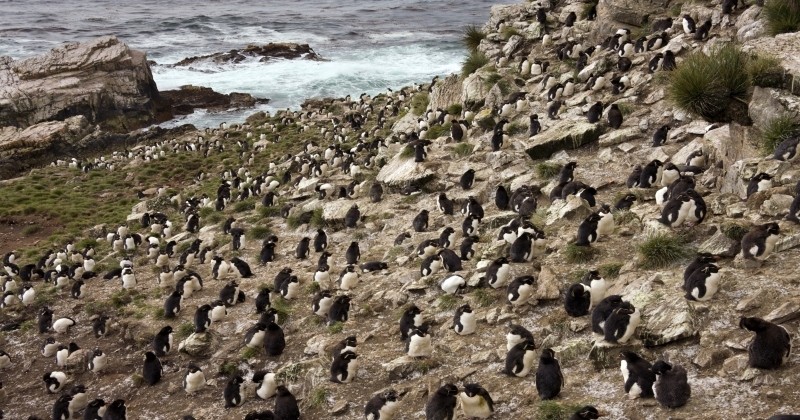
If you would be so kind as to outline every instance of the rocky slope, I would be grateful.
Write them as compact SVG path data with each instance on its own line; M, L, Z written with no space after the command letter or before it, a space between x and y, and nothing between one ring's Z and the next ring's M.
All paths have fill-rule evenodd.
M444 382L481 384L494 398L497 418L565 418L578 407L591 403L612 419L708 418L764 418L800 408L798 353L777 371L747 368L746 346L753 335L738 328L740 316L758 316L781 324L796 338L800 307L795 271L800 251L800 227L784 220L800 175L795 164L764 157L757 142L772 116L797 109L797 97L784 88L753 88L748 105L752 125L709 124L675 107L665 96L665 72L649 73L647 63L655 51L634 54L623 91L584 89L580 82L551 119L546 79L585 81L591 76L614 79L618 54L598 47L580 72L572 60L558 61L556 47L568 41L594 46L624 25L638 24L664 9L602 10L613 3L598 6L598 20L578 19L571 28L562 25L571 10L582 14L584 3L546 4L534 3L494 7L479 48L491 60L466 78L456 76L372 97L308 101L301 111L254 115L245 124L201 132L176 133L125 152L93 160L87 174L60 165L35 172L38 176L68 173L79 182L92 182L92 174L108 170L125 175L127 188L145 191L123 226L144 236L155 236L162 248L175 241L176 254L167 261L172 269L196 238L208 249L206 261L186 264L204 278L204 288L185 298L178 319L164 319L162 307L169 290L158 286L160 270L144 244L126 251L113 241L118 225L100 225L85 233L79 248L94 243L100 276L118 265L124 255L131 254L138 283L134 291L122 291L119 280L87 279L86 296L77 300L41 281L33 281L39 298L29 306L14 304L2 309L0 348L9 354L14 366L1 372L6 394L5 412L8 417L46 416L57 397L45 392L40 375L57 367L37 351L46 336L87 349L100 348L109 355L110 366L100 375L85 372L80 357L66 368L73 382L86 384L90 398L125 399L133 418L175 418L191 413L198 419L243 418L246 413L275 406L250 394L242 407L225 409L221 393L231 375L242 374L249 381L254 371L269 368L299 398L303 418L363 418L363 406L372 395L391 387L401 394L399 418L423 418L427 398ZM511 277L535 276L532 300L519 307L509 306L505 289L493 289L480 280L489 261L508 254L508 244L497 237L501 227L519 215L494 205L497 185L513 191L532 186L538 206L528 219L546 234L546 247L530 262L511 264ZM707 157L704 171L696 176L696 187L709 208L707 217L699 226L670 228L656 221L662 210L653 198L657 188L627 188L626 180L634 167L656 159L681 164L697 149ZM610 347L593 337L588 317L568 318L563 307L564 292L590 269L598 269L611 285L608 294L620 294L640 311L643 319L631 343ZM677 54L679 67L688 54L737 37L743 27L752 32L744 46L775 55L788 75L798 75L795 58L771 47L791 44L797 33L766 38L759 30L758 5L721 17L718 4L691 4L679 11L713 22L710 41L697 41L682 32L679 19L672 23L667 48ZM460 294L449 296L438 285L449 273L421 276L417 245L449 226L456 231L454 250L463 242L461 204L473 196L486 211L477 228L476 254L457 271L469 284ZM664 359L687 368L693 396L685 407L669 410L650 399L629 400L624 392L617 356L621 350L634 350L650 361ZM503 375L508 323L521 324L533 333L537 349L554 348L567 384L554 402L539 401L531 375L522 379ZM574 246L578 225L597 208L577 197L550 200L559 167L575 160L575 178L597 189L597 202L613 204L629 191L639 197L630 210L615 212L616 229L587 248ZM271 298L288 341L285 352L277 358L243 348L244 333L258 320L253 301L285 266L300 280L300 296L285 301L274 290ZM694 249L721 256L722 289L709 302L688 301L681 289L682 275ZM398 332L399 315L413 302L432 324L433 354L420 360L407 357ZM194 309L217 298L224 284L236 278L246 298L204 334L192 334ZM739 239L751 226L777 220L782 231L774 254L761 265L740 259ZM155 333L168 324L176 330L175 349L162 359L166 374L155 387L141 384L142 359ZM357 336L360 367L352 384L329 382L330 348L349 335ZM321 288L352 297L349 321L329 326L311 311L311 297ZM362 261L386 261L388 269L361 274L354 290L339 290L338 275L346 266L345 253L352 240L359 243ZM303 237L314 238L318 227L328 232L330 279L314 284L319 252L298 260L294 251ZM639 248L657 233L679 238L679 257L659 266ZM72 316L78 324L66 334L36 334L36 314L45 303L59 316ZM255 277L213 279L211 254L248 261ZM606 119L590 124L583 112L595 102L617 103L624 112L622 127L610 128ZM454 310L465 302L474 307L478 322L475 334L460 337L451 329ZM180 387L189 362L204 369L208 385L199 395L189 396ZM165 212L174 226L167 236L157 234L159 228L139 225L143 213L155 211ZM138 174L164 162L177 170L160 182L132 184ZM773 175L773 187L746 197L747 180L760 171ZM182 208L189 198L198 198L199 232L188 233ZM274 262L260 265L261 241L274 233L278 238ZM232 216L234 229L244 229L246 244L236 251L223 225ZM505 118L507 137L499 151L492 151L493 127ZM214 204L220 182L231 185L232 201L220 210ZM457 203L455 216L437 211L437 196L443 192ZM465 117L470 128L460 142L448 135L448 127ZM92 317L110 315L107 336L94 338ZM550 45L543 45L536 12L546 7ZM411 224L421 209L430 211L427 230L416 233ZM653 132L664 124L671 128L663 146L651 147ZM522 60L551 62L543 75L525 70ZM361 212L356 228L345 228L346 215L355 203ZM19 253L18 264L36 263L42 248ZM467 168L475 169L475 184L465 190L458 182ZM538 114L543 131L529 138L529 115ZM379 202L369 197L375 182L385 191ZM413 148L426 148L426 159L416 163ZM261 203L269 190L278 195L271 207ZM242 192L257 185L256 197L241 197ZM451 114L437 124L437 108ZM409 236L399 245L394 239L405 232ZM190 172L192 182L177 181ZM340 188L353 191L339 199ZM24 180L3 187L17 188Z

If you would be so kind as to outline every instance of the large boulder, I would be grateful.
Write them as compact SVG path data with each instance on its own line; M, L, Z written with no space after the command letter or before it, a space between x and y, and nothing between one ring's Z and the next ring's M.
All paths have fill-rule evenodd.
M790 74L794 76L800 76L800 32L780 34L774 37L763 37L750 40L743 45L743 51L755 53L766 56L772 56L776 58L780 61L782 67Z
M603 131L602 125L565 119L561 121L554 126L535 136L525 143L526 152L533 159L545 159L550 157L553 153L567 149L576 149L595 141L599 138Z
M275 59L303 59L321 61L322 59L308 44L286 43L269 43L265 45L249 45L242 49L234 49L227 52L222 52L200 56L188 57L174 64L176 66L187 66L203 62L211 62L216 64L233 63L238 63L250 58L258 59L259 62L266 62Z
M429 97L429 105L431 109L441 109L446 110L451 105L461 103L462 85L460 78L457 74L452 74L439 81L435 84Z
M158 92L144 52L133 50L114 36L107 36L83 43L69 43L54 49L44 55L15 61L8 57L0 57L0 126L14 126L24 128L43 121L62 120L72 116L83 115L92 123L102 123L106 126L121 131L129 131L154 122Z
M223 94L215 91L210 88L190 85L185 85L176 90L170 90L161 92L162 99L170 104L173 110L176 115L187 115L192 113L197 108L213 111L224 111L233 108L247 108L252 107L258 104L269 103L268 99L255 98L251 94L234 92L227 94Z

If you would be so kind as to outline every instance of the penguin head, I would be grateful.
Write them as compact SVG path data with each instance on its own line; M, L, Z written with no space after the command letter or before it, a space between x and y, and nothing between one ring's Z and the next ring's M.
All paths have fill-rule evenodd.
M476 396L480 394L482 389L484 389L478 384L473 384L465 384L464 387L464 392L467 396L471 398Z
M555 353L552 349L548 348L542 350L542 352L540 356L540 361L545 364L554 362L555 360Z
M237 375L232 378L231 378L230 382L234 384L240 384L244 383L244 379L241 375Z
M288 274L292 273L292 269L287 267L281 269L280 273L284 274Z
M358 357L356 353L352 351L348 350L349 351L342 352L340 355L341 358L347 360L353 360L357 358Z
M331 298L332 296L331 291L329 290L322 290L318 292L319 294L320 299L325 298Z
M93 357L98 357L103 355L103 351L98 348L95 348L92 353Z
M458 395L459 390L458 389L454 384L448 383L441 387L437 390L437 394L439 394L445 396L454 396Z
M346 346L355 347L357 344L357 337L355 336L348 336L342 341L344 342Z
M460 307L459 307L457 311L461 313L471 313L473 312L472 309L469 304L465 304Z
M778 223L774 222L764 225L768 234L773 235L779 235L780 233L780 229Z
M276 390L277 395L282 397L284 396L288 396L293 395L288 389L286 386L281 385L277 387Z
M596 408L592 406L585 406L576 411L573 418L577 418L583 420L590 420L597 419L603 415Z
M336 302L342 305L349 304L351 300L351 297L347 295L344 295L337 297Z
M423 311L420 309L415 305L413 305L407 309L406 312L407 314L412 315L416 315L421 313Z
M763 331L775 324L773 324L763 319L755 317L743 317L740 319L739 326L740 328L755 332Z
M628 363L634 363L638 361L643 360L641 356L640 357L637 353L630 351L622 351L619 356L620 358Z
M145 361L152 361L157 360L157 358L156 356L152 351L148 351L145 355Z
M659 360L652 365L652 371L657 375L662 375L666 372L672 369L672 365L662 360Z

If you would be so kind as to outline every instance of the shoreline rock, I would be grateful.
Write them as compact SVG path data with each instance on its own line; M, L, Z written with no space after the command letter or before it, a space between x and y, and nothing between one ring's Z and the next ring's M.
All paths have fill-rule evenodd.
M258 104L265 104L269 102L269 99L263 98L258 98L246 93L233 92L229 94L224 94L217 92L210 88L201 86L185 85L175 90L168 90L160 92L162 101L164 101L164 105L169 107L174 115L189 115L197 109L205 109L211 111L224 111L228 109L251 108Z
M260 57L259 62L267 62L274 59L303 59L317 61L324 61L308 44L286 43L271 43L263 45L257 45L251 44L242 49L233 49L227 52L222 52L199 56L188 57L172 65L178 67L189 66L204 61L209 61L216 64L239 63L249 58Z

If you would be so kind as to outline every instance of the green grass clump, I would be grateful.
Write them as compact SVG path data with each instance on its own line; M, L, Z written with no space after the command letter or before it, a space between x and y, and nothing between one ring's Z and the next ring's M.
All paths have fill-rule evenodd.
M493 116L490 115L477 121L477 126L486 131L488 131L493 130L496 124L496 122Z
M454 295L446 294L438 298L437 306L442 310L451 310L455 308L458 304L459 300Z
M185 322L180 324L175 332L176 338L180 340L184 339L193 333L194 333L194 327L193 323L189 322Z
M485 65L489 63L489 59L483 54L479 52L472 52L464 61L462 64L462 76L466 77L473 73Z
M232 362L225 362L219 366L219 375L226 376L231 376L237 374L238 371L237 364L236 364Z
M277 206L273 206L271 207L260 207L259 210L259 215L263 218L276 217L280 215L280 208Z
M535 418L538 420L563 420L567 419L581 407L574 405L563 405L561 403L551 400L544 400L539 402L536 410L536 414Z
M314 388L310 393L308 397L308 404L309 408L318 408L322 406L326 402L328 395L327 389L323 388Z
M22 235L24 236L28 236L33 235L37 233L41 230L41 226L37 225L31 225L24 227L21 231Z
M252 199L248 199L246 200L237 202L234 206L234 212L238 213L248 211L254 210L256 205L255 201Z
M763 153L767 155L773 154L776 147L783 141L796 135L800 134L800 124L796 118L788 115L781 115L770 121L763 129L761 133L761 148Z
M489 74L485 80L485 85L489 88L493 87L495 84L499 83L503 79L502 75L496 72L493 72Z
M309 224L314 227L319 228L326 227L327 223L323 216L323 208L317 208L312 212Z
M474 291L473 294L476 304L480 307L486 307L490 306L496 302L497 298L495 294L489 289L479 288Z
M506 40L515 35L521 35L521 33L517 29L510 25L506 25L503 29L501 33L502 38Z
M411 100L411 108L412 112L416 115L420 115L424 114L427 108L429 101L429 94L426 92L421 92L414 95Z
M258 347L254 348L245 346L241 352L241 359L246 360L252 359L253 358L257 356L260 352L260 348Z
M285 323L291 313L291 308L289 305L288 301L281 297L278 297L271 301L271 307L276 310L277 314L277 323L281 324Z
M456 116L460 116L462 112L463 108L461 104L451 104L447 109L448 114Z
M599 251L590 246L579 246L573 243L566 246L565 251L565 259L567 263L575 264L584 263L591 261Z
M403 158L411 158L415 157L415 150L414 148L409 146L404 146L400 153L400 157Z
M606 279L612 279L618 277L623 264L618 262L613 262L598 266L598 270L601 276Z
M472 53L476 53L481 41L486 37L486 33L484 33L481 29L474 25L467 25L463 30L462 41L467 49Z
M749 228L740 224L732 222L725 222L720 228L723 234L730 239L735 241L740 242L744 236L749 230Z
M453 149L453 154L457 157L465 157L470 156L473 150L473 146L471 144L467 143L458 143Z
M544 179L548 178L552 178L558 175L562 167L560 164L547 162L543 162L535 165L535 170L538 177Z
M445 124L438 124L430 126L427 131L425 138L432 140L437 138L443 136L449 135L451 126L449 122Z
M513 122L507 126L506 130L509 135L514 135L521 134L527 132L529 128L527 124L522 124L517 122Z
M303 370L302 364L296 363L284 367L276 373L276 379L279 383L283 383L294 382L298 380L300 374Z
M688 247L684 238L671 234L664 233L653 235L637 246L640 259L640 266L647 269L652 269L663 268L692 254L692 250Z
M771 56L754 55L748 60L747 71L751 78L753 86L780 88L783 84L783 75L784 71L780 64L779 60Z
M668 93L672 102L680 108L711 122L728 122L732 120L742 106L746 108L748 93L751 83L749 73L741 70L746 68L748 60L747 56L736 46L729 44L715 49L708 55L698 52L691 54L672 73L669 80Z
M779 34L793 32L800 30L800 1L796 0L768 0L764 5L763 11L767 22L767 30L773 36Z
M328 326L328 329L329 333L334 334L338 334L342 332L344 328L344 323L342 322L338 322L338 321Z
M639 218L636 214L629 210L622 210L614 212L614 220L617 225L625 225L635 220L639 222Z
M269 227L263 226L254 226L246 232L246 236L251 239L262 240L268 237L272 233Z

